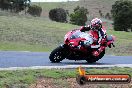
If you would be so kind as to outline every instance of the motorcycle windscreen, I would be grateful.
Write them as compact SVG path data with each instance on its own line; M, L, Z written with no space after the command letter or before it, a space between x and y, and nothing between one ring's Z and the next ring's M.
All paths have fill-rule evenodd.
M85 43L86 42L90 44L94 43L93 42L93 40L92 36L91 36L87 33L83 32L80 34L80 38L85 38L86 39Z
M92 44L93 42L93 38L87 33L79 31L77 31L71 35L70 39L83 38L84 38L88 41L85 41L90 43L88 44Z
M74 32L71 36L70 39L74 39L79 38L81 37L79 36L81 32L79 31Z

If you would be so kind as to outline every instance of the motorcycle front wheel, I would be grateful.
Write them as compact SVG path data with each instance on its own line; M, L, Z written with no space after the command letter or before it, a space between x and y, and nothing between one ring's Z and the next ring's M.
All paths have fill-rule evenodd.
M64 59L65 59L66 55L65 56L65 51L63 47L60 46L58 47L52 51L49 57L50 61L53 63L58 63Z

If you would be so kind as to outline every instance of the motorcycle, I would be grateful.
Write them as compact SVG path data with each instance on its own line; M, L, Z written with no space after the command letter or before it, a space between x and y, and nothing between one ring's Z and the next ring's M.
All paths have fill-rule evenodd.
M91 53L94 51L98 49L99 48L92 48L84 46L80 46L81 42L86 40L85 38L81 38L79 35L79 34L81 31L77 29L75 30L70 31L65 35L64 40L64 44L61 45L54 49L51 53L49 57L50 61L53 63L58 63L63 60L65 59L72 60L85 60L89 63L93 63L97 61L103 57L105 53L105 48L98 56L95 56ZM106 47L104 48L108 47L111 48L112 44L114 48L115 47L113 43L114 43L115 37L111 35L112 36L107 36L106 39ZM91 38L90 34L88 32L89 38L89 42L93 41L91 39Z

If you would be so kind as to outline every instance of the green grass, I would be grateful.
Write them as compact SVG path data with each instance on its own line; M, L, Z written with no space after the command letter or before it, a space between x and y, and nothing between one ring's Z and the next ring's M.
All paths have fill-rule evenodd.
M57 70L53 69L49 70L43 69L45 70L25 70L9 71L0 71L0 88L3 88L5 84L6 85L7 85L11 87L15 85L20 85L18 84L22 85L26 85L26 86L28 85L29 87L30 84L35 82L37 78L46 77L54 78L56 79L64 77L64 78L67 77L67 78L70 77L75 77L75 73L76 74L74 70Z
M43 78L43 77L56 79L67 78L75 78L78 73L77 70L73 69L59 69L61 70L57 69L39 69L37 70L23 70L7 71L0 71L0 88L4 88L5 86L9 86L7 87L12 88L14 86L24 86L24 88L28 88L28 85L29 87L32 83L36 83L34 82L39 78ZM116 67L112 68L103 68L105 69L97 68L89 68L85 69L87 72L87 74L130 74L132 77L132 68L121 68ZM63 82L58 81L54 82L57 83L62 83L66 84L62 81Z
M37 18L29 17L29 18L18 16L0 16L0 50L18 50L35 51L45 51L50 50L54 48L60 44L63 43L64 36L66 32L72 29L78 27L74 25L61 23L53 22L49 20L41 18Z
M107 49L108 54L119 55L132 55L132 39L131 41L132 37L132 33L130 32L126 32L114 31L113 33L113 30L108 30L108 34L110 35L110 34L115 36L116 38L115 43L115 47L111 49Z
M42 2L40 3L32 3L30 4L34 4L42 7L44 11L45 10L50 11L48 10L53 9L61 6L61 2L51 2L53 3L49 2L43 2L45 3Z
M41 45L33 45L21 43L7 42L1 42L0 45L0 50L3 51L32 51L36 52L35 51L43 52L46 51L44 52L50 51L55 47L48 47Z
M78 2L42 2L40 3L32 3L30 4L34 4L42 7L43 11L50 11L51 9L58 8L63 8L69 10L71 9L72 11L74 8L75 7L80 3ZM74 4L74 5L73 6L73 4Z

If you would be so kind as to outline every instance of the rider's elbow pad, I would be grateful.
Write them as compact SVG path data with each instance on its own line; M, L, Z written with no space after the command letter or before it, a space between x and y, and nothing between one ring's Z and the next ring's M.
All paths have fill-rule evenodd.
M85 26L81 27L80 31L82 32L89 31L91 29L88 27L83 27Z

